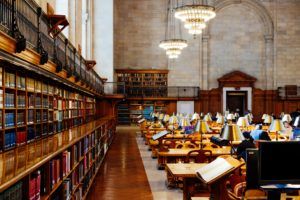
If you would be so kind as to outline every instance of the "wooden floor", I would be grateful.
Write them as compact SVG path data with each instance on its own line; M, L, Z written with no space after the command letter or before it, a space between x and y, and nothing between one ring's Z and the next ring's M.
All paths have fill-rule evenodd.
M148 182L146 174L135 138L137 129L135 130L126 128L117 129L116 137L98 174L87 198L89 200L124 200L135 200L133 199L141 200L139 199L147 200L153 199L149 183Z

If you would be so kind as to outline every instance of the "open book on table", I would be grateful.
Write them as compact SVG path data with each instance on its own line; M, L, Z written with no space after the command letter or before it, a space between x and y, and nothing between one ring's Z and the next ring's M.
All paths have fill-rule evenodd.
M196 176L205 183L209 184L228 174L234 170L242 165L243 163L237 160L230 156L228 157L219 157L210 163L196 170Z

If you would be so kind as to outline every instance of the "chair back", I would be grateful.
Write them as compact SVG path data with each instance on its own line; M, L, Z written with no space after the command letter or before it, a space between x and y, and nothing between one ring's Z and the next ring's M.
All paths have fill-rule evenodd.
M212 151L210 150L199 149L197 150L193 150L188 153L186 157L186 161L184 162L188 163L192 161L192 160L196 163L207 163L211 162L212 155Z

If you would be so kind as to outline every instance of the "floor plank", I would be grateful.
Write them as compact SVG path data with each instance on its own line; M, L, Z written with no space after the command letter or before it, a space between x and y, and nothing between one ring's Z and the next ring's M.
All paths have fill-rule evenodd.
M137 199L149 200L153 199L150 187L142 161L136 141L136 133L137 129L122 127L117 129L116 137L111 147L103 164L99 171L94 183L93 187L91 189L87 199L90 200L97 200L101 199L110 200L119 199L117 200L128 199L132 200Z

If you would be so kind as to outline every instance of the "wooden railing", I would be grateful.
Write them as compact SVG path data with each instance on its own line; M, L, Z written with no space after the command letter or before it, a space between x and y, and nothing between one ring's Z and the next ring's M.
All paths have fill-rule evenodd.
M13 37L16 41L16 53L20 53L27 48L34 50L41 56L40 63L42 65L46 63L49 59L56 64L56 73L65 70L67 73L67 77L75 76L75 82L81 81L91 88L95 89L98 94L103 94L104 89L102 80L98 74L93 69L89 70L87 69L85 59L81 56L77 50L61 32L57 37L53 38L48 34L49 21L46 15L34 0L0 0L0 30Z

